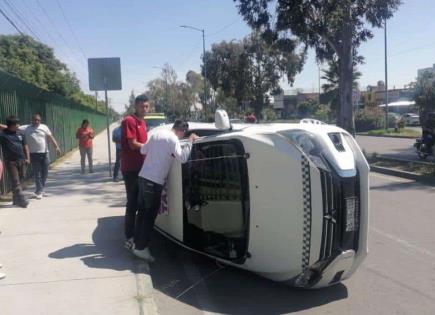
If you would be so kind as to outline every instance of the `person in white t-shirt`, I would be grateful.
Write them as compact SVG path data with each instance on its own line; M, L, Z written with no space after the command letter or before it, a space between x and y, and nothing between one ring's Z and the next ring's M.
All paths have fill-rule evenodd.
M173 161L177 160L183 163L187 162L192 148L192 143L199 137L194 134L190 136L186 145L182 147L179 140L183 138L188 129L188 123L180 120L176 120L171 130L165 129L155 130L149 137L147 143L142 146L140 150L141 154L146 156L143 165L139 174L139 183L138 212L136 219L133 254L150 262L155 261L149 251L149 247L150 238L156 217L160 206L162 189L167 176Z
M53 144L58 155L62 154L60 148L56 140L47 125L41 123L41 114L34 114L32 117L32 124L28 125L20 126L20 130L24 135L26 141L30 152L30 159L31 163L36 187L35 196L37 199L41 199L44 194L45 185L48 174L48 167L50 162L49 157L49 141Z

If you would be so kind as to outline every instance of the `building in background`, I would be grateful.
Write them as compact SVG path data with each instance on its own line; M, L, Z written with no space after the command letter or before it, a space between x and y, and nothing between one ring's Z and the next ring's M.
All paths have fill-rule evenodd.
M291 90L285 90L280 94L273 95L273 101L272 106L277 115L281 119L289 119L297 117L297 108L300 103L306 102L310 100L314 101L318 101L319 97L319 93L317 92L309 91L301 89L293 89Z

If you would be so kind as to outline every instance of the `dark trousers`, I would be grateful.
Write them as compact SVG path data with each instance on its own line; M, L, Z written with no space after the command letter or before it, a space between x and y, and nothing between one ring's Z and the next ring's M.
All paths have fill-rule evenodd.
M120 165L121 149L116 148L116 158L114 166L113 174L113 178L116 179L118 178L119 174Z
M137 202L138 198L138 172L124 172L123 175L126 192L127 199L125 215L125 224L124 228L125 234L126 239L129 239L133 237L135 232L136 214L138 210Z
M85 162L86 156L88 161L89 172L93 172L93 159L92 154L93 156L93 151L92 147L88 148L83 147L79 147L80 154L81 158L81 172L84 173L85 171Z
M139 208L136 221L136 227L134 239L136 249L142 250L148 247L156 218L160 207L162 190L163 186L143 178L139 176L139 187L138 208Z
M31 153L30 156L33 173L35 183L36 187L35 193L37 194L41 194L44 190L48 174L49 160L48 153Z
M24 160L18 161L6 161L6 167L8 171L10 178L10 182L13 194L13 203L19 203L25 201L26 199L23 193L21 182L24 177L26 166Z

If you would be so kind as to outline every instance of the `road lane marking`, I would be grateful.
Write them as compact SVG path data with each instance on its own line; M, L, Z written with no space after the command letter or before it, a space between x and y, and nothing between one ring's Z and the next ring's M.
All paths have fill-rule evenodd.
M405 247L419 253L430 257L435 258L435 252L428 250L412 244L409 242L400 238L400 237L393 235L373 227L372 226L371 230L376 233L389 239L395 241Z

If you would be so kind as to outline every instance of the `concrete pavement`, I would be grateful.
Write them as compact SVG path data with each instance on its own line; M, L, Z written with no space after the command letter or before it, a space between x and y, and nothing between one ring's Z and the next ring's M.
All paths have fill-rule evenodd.
M107 161L107 136L103 132L94 139L95 174L80 175L79 153L75 152L51 170L46 191L50 196L41 200L31 200L30 206L26 209L11 207L0 207L0 260L7 277L0 281L0 315L35 314L154 314L156 310L152 295L152 285L147 264L135 258L123 248L123 235L124 189L122 181L114 184L108 176Z

